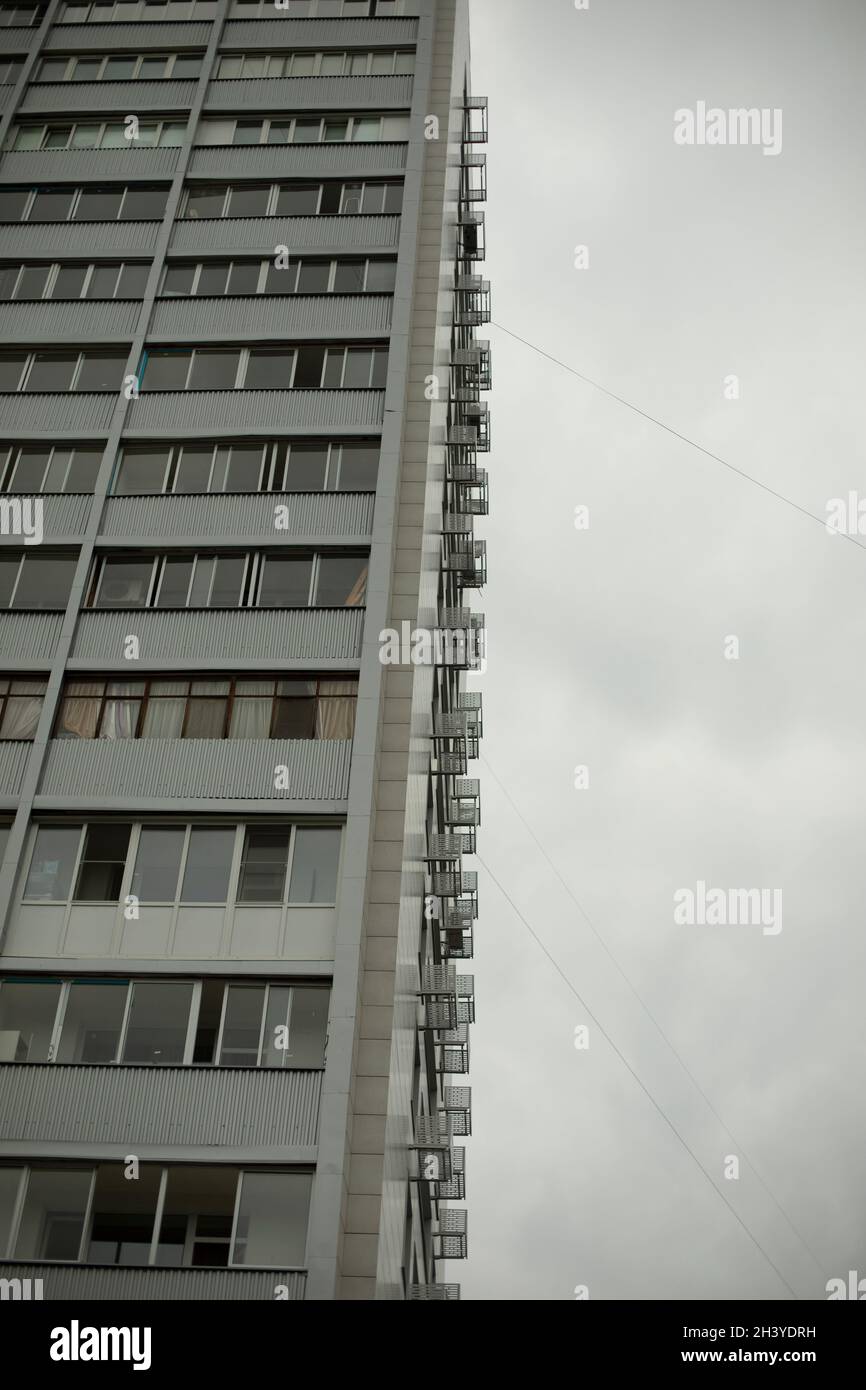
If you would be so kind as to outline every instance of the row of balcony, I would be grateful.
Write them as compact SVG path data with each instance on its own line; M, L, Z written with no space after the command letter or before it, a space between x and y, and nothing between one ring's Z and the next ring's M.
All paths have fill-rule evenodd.
M400 216L344 216L272 217L178 220L173 224L168 253L176 255L242 254L246 256L273 256L275 246L287 245L294 257L309 253L335 253L350 251L355 254L395 253L399 246ZM5 223L0 228L4 258L35 258L60 259L77 257L146 256L153 254L161 222L111 222Z
M338 111L343 110L387 110L411 106L413 77L406 75L350 75L344 76L213 79L208 86L204 103L205 113L268 110ZM196 79L173 80L160 79L147 81L30 83L17 110L23 116L57 112L63 115L160 112L165 113L185 112L192 106L198 85Z
M302 48L377 47L411 47L416 43L418 22L416 18L394 18L314 19L292 18L284 13L273 18L257 20L229 19L223 26L220 46L223 51L241 51ZM139 51L168 51L206 47L212 31L212 22L179 21L163 22L146 22L55 24L47 36L45 50L70 52ZM31 47L39 30L15 29L4 33L4 47L9 33L16 36L15 50Z
M390 295L355 295L323 294L159 299L154 306L148 333L162 344L226 342L238 343L292 339L322 340L382 338L390 333L393 299ZM138 300L84 300L13 301L2 306L3 339L6 344L36 345L42 343L74 344L83 341L130 340L138 324L142 306Z
M199 146L192 151L187 171L187 177L221 181L231 177L252 178L277 177L287 179L312 176L334 178L373 179L405 172L408 147L406 142L358 142L354 143L230 146ZM172 178L181 157L181 147L139 148L132 141L127 149L7 151L0 165L0 184L25 184L49 182L107 181L121 179L158 181Z
M129 438L162 438L183 439L240 434L263 438L292 433L329 437L343 433L379 433L384 419L384 391L368 390L250 390L147 392L128 402L123 434ZM39 438L92 439L106 434L121 398L116 392L21 393L0 395L0 413L7 438Z
M327 814L344 811L347 803L352 744L346 740L227 740L83 739L50 741L36 796L36 807L98 809L121 802L126 808L167 801L188 807L231 800L253 803L311 803ZM31 742L0 741L0 803L11 805L19 793L32 746ZM285 769L286 791L275 792L275 769Z

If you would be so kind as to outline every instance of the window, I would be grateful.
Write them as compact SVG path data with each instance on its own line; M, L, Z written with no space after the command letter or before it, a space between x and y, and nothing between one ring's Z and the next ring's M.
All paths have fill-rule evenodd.
M333 442L270 442L263 443L124 446L113 484L114 495L145 495L161 493L286 492L351 491L375 493L380 452L378 442L359 441ZM39 491L38 487L18 488L22 491Z
M192 995L191 983L172 981L137 981L133 986L122 1059L125 1064L177 1065L183 1063Z
M12 85L17 82L24 61L23 56L2 56L0 59L0 84L7 84Z
M40 1063L49 1061L51 1042L61 989L61 982L53 980L19 980L14 978L3 982L0 992L0 1059L7 1062L24 1063Z
M266 184L214 184L188 188L181 216L188 219L229 217L342 215L361 214L398 214L402 211L403 182L367 182L346 183L334 182Z
M275 553L173 555L159 556L110 555L96 558L88 607L130 609L146 607L180 608L287 607L321 607L364 606L369 558L363 554L307 554L283 551Z
M130 187L116 185L108 187L90 186L83 188L55 186L11 189L0 192L0 220L15 222L26 221L34 222L144 220L161 220L165 209L168 189L141 185Z
M14 392L18 391L51 392L119 390L128 354L124 351L94 348L83 351L74 350L64 351L0 352L0 391Z
M185 680L152 678L144 681L72 680L66 682L55 726L54 738L121 739L131 738L288 739L349 739L353 736L357 685L354 680L288 681L272 679ZM45 683L0 681L0 692L11 687L11 694L0 693L0 738L33 738L37 724ZM24 691L37 689L40 699Z
M105 1065L115 1063L118 1059L129 994L129 982L118 979L83 979L70 981L65 987L65 1007L60 1011L61 1031L56 1053L57 1062L80 1065ZM4 983L0 992L0 1000L7 987Z
M52 611L64 611L68 601L76 565L76 557L70 554L28 551L23 555L7 552L0 555L0 608Z
M16 125L10 132L12 139L11 149L18 151L93 149L122 149L137 146L180 146L187 126L184 121L158 120L139 121L136 138L132 138L128 132L133 128L116 121Z
M216 0L93 0L92 4L86 0L71 0L61 5L58 22L67 24L146 21L163 20L202 20L214 18L217 10Z
M31 740L35 737L48 681L36 679L2 679L0 681L0 740Z
M107 263L73 264L50 263L34 264L16 264L0 267L0 300L71 299L135 299L143 296L149 269L147 264L111 262Z
M0 8L0 27L35 27L40 25L47 6L5 5Z
M302 77L363 74L410 74L414 72L414 50L396 51L391 50L361 51L355 49L347 51L294 52L271 54L256 53L221 55L218 61L216 77L224 79L275 77Z
M34 81L42 83L145 80L174 79L195 79L201 74L202 55L185 54L149 54L125 56L107 55L92 55L73 57L48 57L42 60Z
M166 265L160 290L162 297L314 294L393 293L396 280L396 261L361 258L329 259L291 258L285 266L270 260L207 261L202 263L174 262ZM9 297L21 297L13 282ZM86 297L95 297L90 289ZM113 297L108 293L99 297Z
M71 1163L0 1164L0 1258L109 1265L196 1268L259 1267L280 1270L303 1266L313 1174L299 1169L242 1169L222 1163L208 1166L141 1164L137 1181L127 1181L120 1160L87 1166ZM25 1193L19 1209L19 1192Z
M349 348L327 348L311 345L297 348L259 348L231 350L149 348L145 351L138 375L143 388L148 390L305 389L383 389L387 379L388 348L357 345ZM10 370L10 379L20 377L21 367L17 360Z
M139 825L97 819L89 823L40 823L35 827L23 895L24 902L58 903L83 902L120 902L122 893L132 893L144 904L253 904L332 905L335 901L341 838L340 826L238 825L217 823L167 823L149 820ZM317 719L342 719L346 715L339 702L351 699L343 684L343 693L334 693L335 708L319 705ZM297 689L284 696L288 700L308 698ZM108 996L101 996L103 1006L108 1007Z
M410 117L401 115L363 116L313 118L309 117L248 119L240 118L202 119L198 126L195 139L196 146L221 146L263 144L320 143L374 141L404 141L408 139ZM40 141L48 135L28 135L27 139ZM43 131L42 127L22 127L21 130ZM26 148L34 149L43 148L42 143L30 144ZM50 129L69 131L68 127ZM16 143L15 148L24 148Z
M402 0L283 0L285 7L281 12L292 18L321 17L346 17L357 18L377 15L392 16L401 13ZM244 18L273 18L273 0L234 0L229 12L231 17Z

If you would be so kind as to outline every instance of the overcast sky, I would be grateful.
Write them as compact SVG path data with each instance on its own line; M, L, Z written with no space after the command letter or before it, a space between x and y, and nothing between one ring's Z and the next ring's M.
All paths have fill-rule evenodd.
M490 665L485 681L481 914L475 945L479 1021L471 1036L475 1128L467 1160L470 1262L449 1267L465 1298L569 1300L585 1284L592 1299L824 1299L827 1279L866 1269L864 925L866 551L822 526L495 330L488 588L477 604L488 614ZM863 77L866 7L854 0L593 0L585 13L570 0L471 0L474 91L490 97L488 260L495 320L823 519L828 499L866 490L863 417L864 227ZM675 145L674 111L707 106L782 109L782 153L769 158L760 147ZM783 890L783 930L765 935L759 925L676 925L673 894L702 880L711 888ZM637 992L629 988L490 775L500 779ZM577 1000L490 877L494 874L585 1003ZM588 765L590 789L574 790L574 767ZM740 1180L724 1179L727 1155L740 1157ZM575 1051L574 1031L589 1024L589 1051ZM576 506L589 507L589 531L574 530ZM576 245L588 246L590 269L574 269ZM643 1091L600 1029L616 1044L654 1099ZM724 659L729 636L740 639L739 661ZM739 377L740 400L724 398L729 376ZM677 1053L709 1099L719 1121L677 1060Z

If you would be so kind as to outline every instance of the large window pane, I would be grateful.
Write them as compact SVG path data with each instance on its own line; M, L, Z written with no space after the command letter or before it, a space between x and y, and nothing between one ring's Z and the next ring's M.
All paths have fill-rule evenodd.
M157 350L148 351L145 367L142 377L142 384L149 390L179 390L184 389L189 371L191 354L187 351Z
M291 1040L289 1028L292 994L291 987L282 985L271 985L268 990L268 995L262 1046L261 1065L267 1067L289 1067L298 1065L291 1055Z
M342 446L340 453L339 489L346 491L376 491L380 452L378 446L350 443Z
M229 196L228 215L236 218L258 216L262 216L267 213L270 194L270 184L266 185L239 185L230 189Z
M216 1167L177 1167L169 1170L156 1262L160 1266L227 1267L229 1260L229 1247L237 1189L238 1169L220 1165Z
M38 352L33 354L33 361L27 380L25 389L29 391L42 392L66 391L70 389L79 357L77 352L56 353Z
M48 980L41 982L18 981L13 979L4 981L0 987L0 1062L48 1062L49 1048L60 995L60 983Z
M99 982L73 981L69 990L57 1059L60 1062L74 1064L111 1064L117 1060L121 1029L127 1000L128 984L126 980L108 980Z
M329 990L321 988L295 987L292 992L289 1039L289 1049L285 1064L295 1068L319 1068L324 1066L330 994Z
M281 186L278 191L276 210L276 214L291 216L313 215L317 214L320 189L320 184L298 185Z
M185 837L185 828L181 826L147 826L141 828L137 858L130 891L143 902L173 902L176 896L179 872Z
M19 1168L0 1166L0 1260L6 1259L11 1231L11 1225L16 1205L23 1169Z
M247 827L238 893L238 901L276 903L283 901L288 857L290 831L288 827Z
M226 901L235 837L235 828L203 827L192 827L181 897L183 902L222 903Z
M148 1264L161 1178L161 1168L157 1165L146 1164L141 1167L135 1180L125 1178L123 1163L115 1162L98 1166L94 1192L90 1237L86 1257L86 1263L121 1266L142 1266Z
M352 606L363 606L365 601L368 561L366 557L325 556L321 558L315 603L321 607Z
M191 218L215 218L221 216L225 200L226 186L215 186L189 190L184 217Z
M87 1202L91 1184L92 1169L49 1169L35 1168L30 1172L23 1212L13 1256L20 1260L35 1259L59 1261L74 1261L78 1259Z
M238 352L222 352L196 351L194 358L189 383L189 389L218 390L234 388L240 356Z
M314 492L323 491L325 487L329 452L327 443L292 444L289 451L286 490L292 492Z
M83 188L76 208L75 221L110 221L117 220L121 207L124 191L122 187L102 188ZM46 219L44 220L65 220L66 217Z
M288 389L291 383L294 354L291 350L259 350L253 349L250 353L245 379L243 383L246 389Z
M335 903L341 835L340 827L326 827L304 828L296 828L289 898L290 902L296 904Z
M186 707L186 698L188 690L188 681L152 681L150 688L149 697L140 737L164 739L181 737ZM174 890L170 896L174 898Z
M75 893L75 901L109 902L118 900L125 866L131 827L129 823L96 823L87 826L84 846Z
M28 553L24 557L19 580L12 606L17 609L52 610L65 609L70 591L76 563L75 556L39 555Z
M265 986L229 985L227 991L223 1029L219 1060L219 1066L256 1067L258 1063L265 994Z
M35 845L23 897L28 900L64 901L68 899L81 833L81 825L59 826L43 826L38 827Z
M88 351L83 356L82 364L74 386L77 391L106 391L119 389L127 356L126 352L98 351Z
M168 446L148 449L125 449L113 490L116 495L136 495L160 493L163 488L169 453Z
M265 560L259 595L259 607L295 607L308 605L312 564L312 558L293 558L268 555Z
M307 1227L312 1178L311 1174L244 1172L232 1263L237 1265L285 1268L304 1265Z
M95 606L102 608L137 608L145 606L150 587L153 570L153 559L127 559L109 557L104 560Z
M122 1059L127 1064L177 1065L183 1062L185 1045L192 995L192 984L181 982L138 981L133 984L133 994Z

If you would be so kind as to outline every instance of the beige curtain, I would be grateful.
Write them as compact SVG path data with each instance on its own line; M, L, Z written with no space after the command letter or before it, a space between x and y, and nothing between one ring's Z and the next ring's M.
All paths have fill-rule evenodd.
M332 740L351 740L354 733L358 683L354 681L321 681L319 688L319 697L317 703L316 738Z

